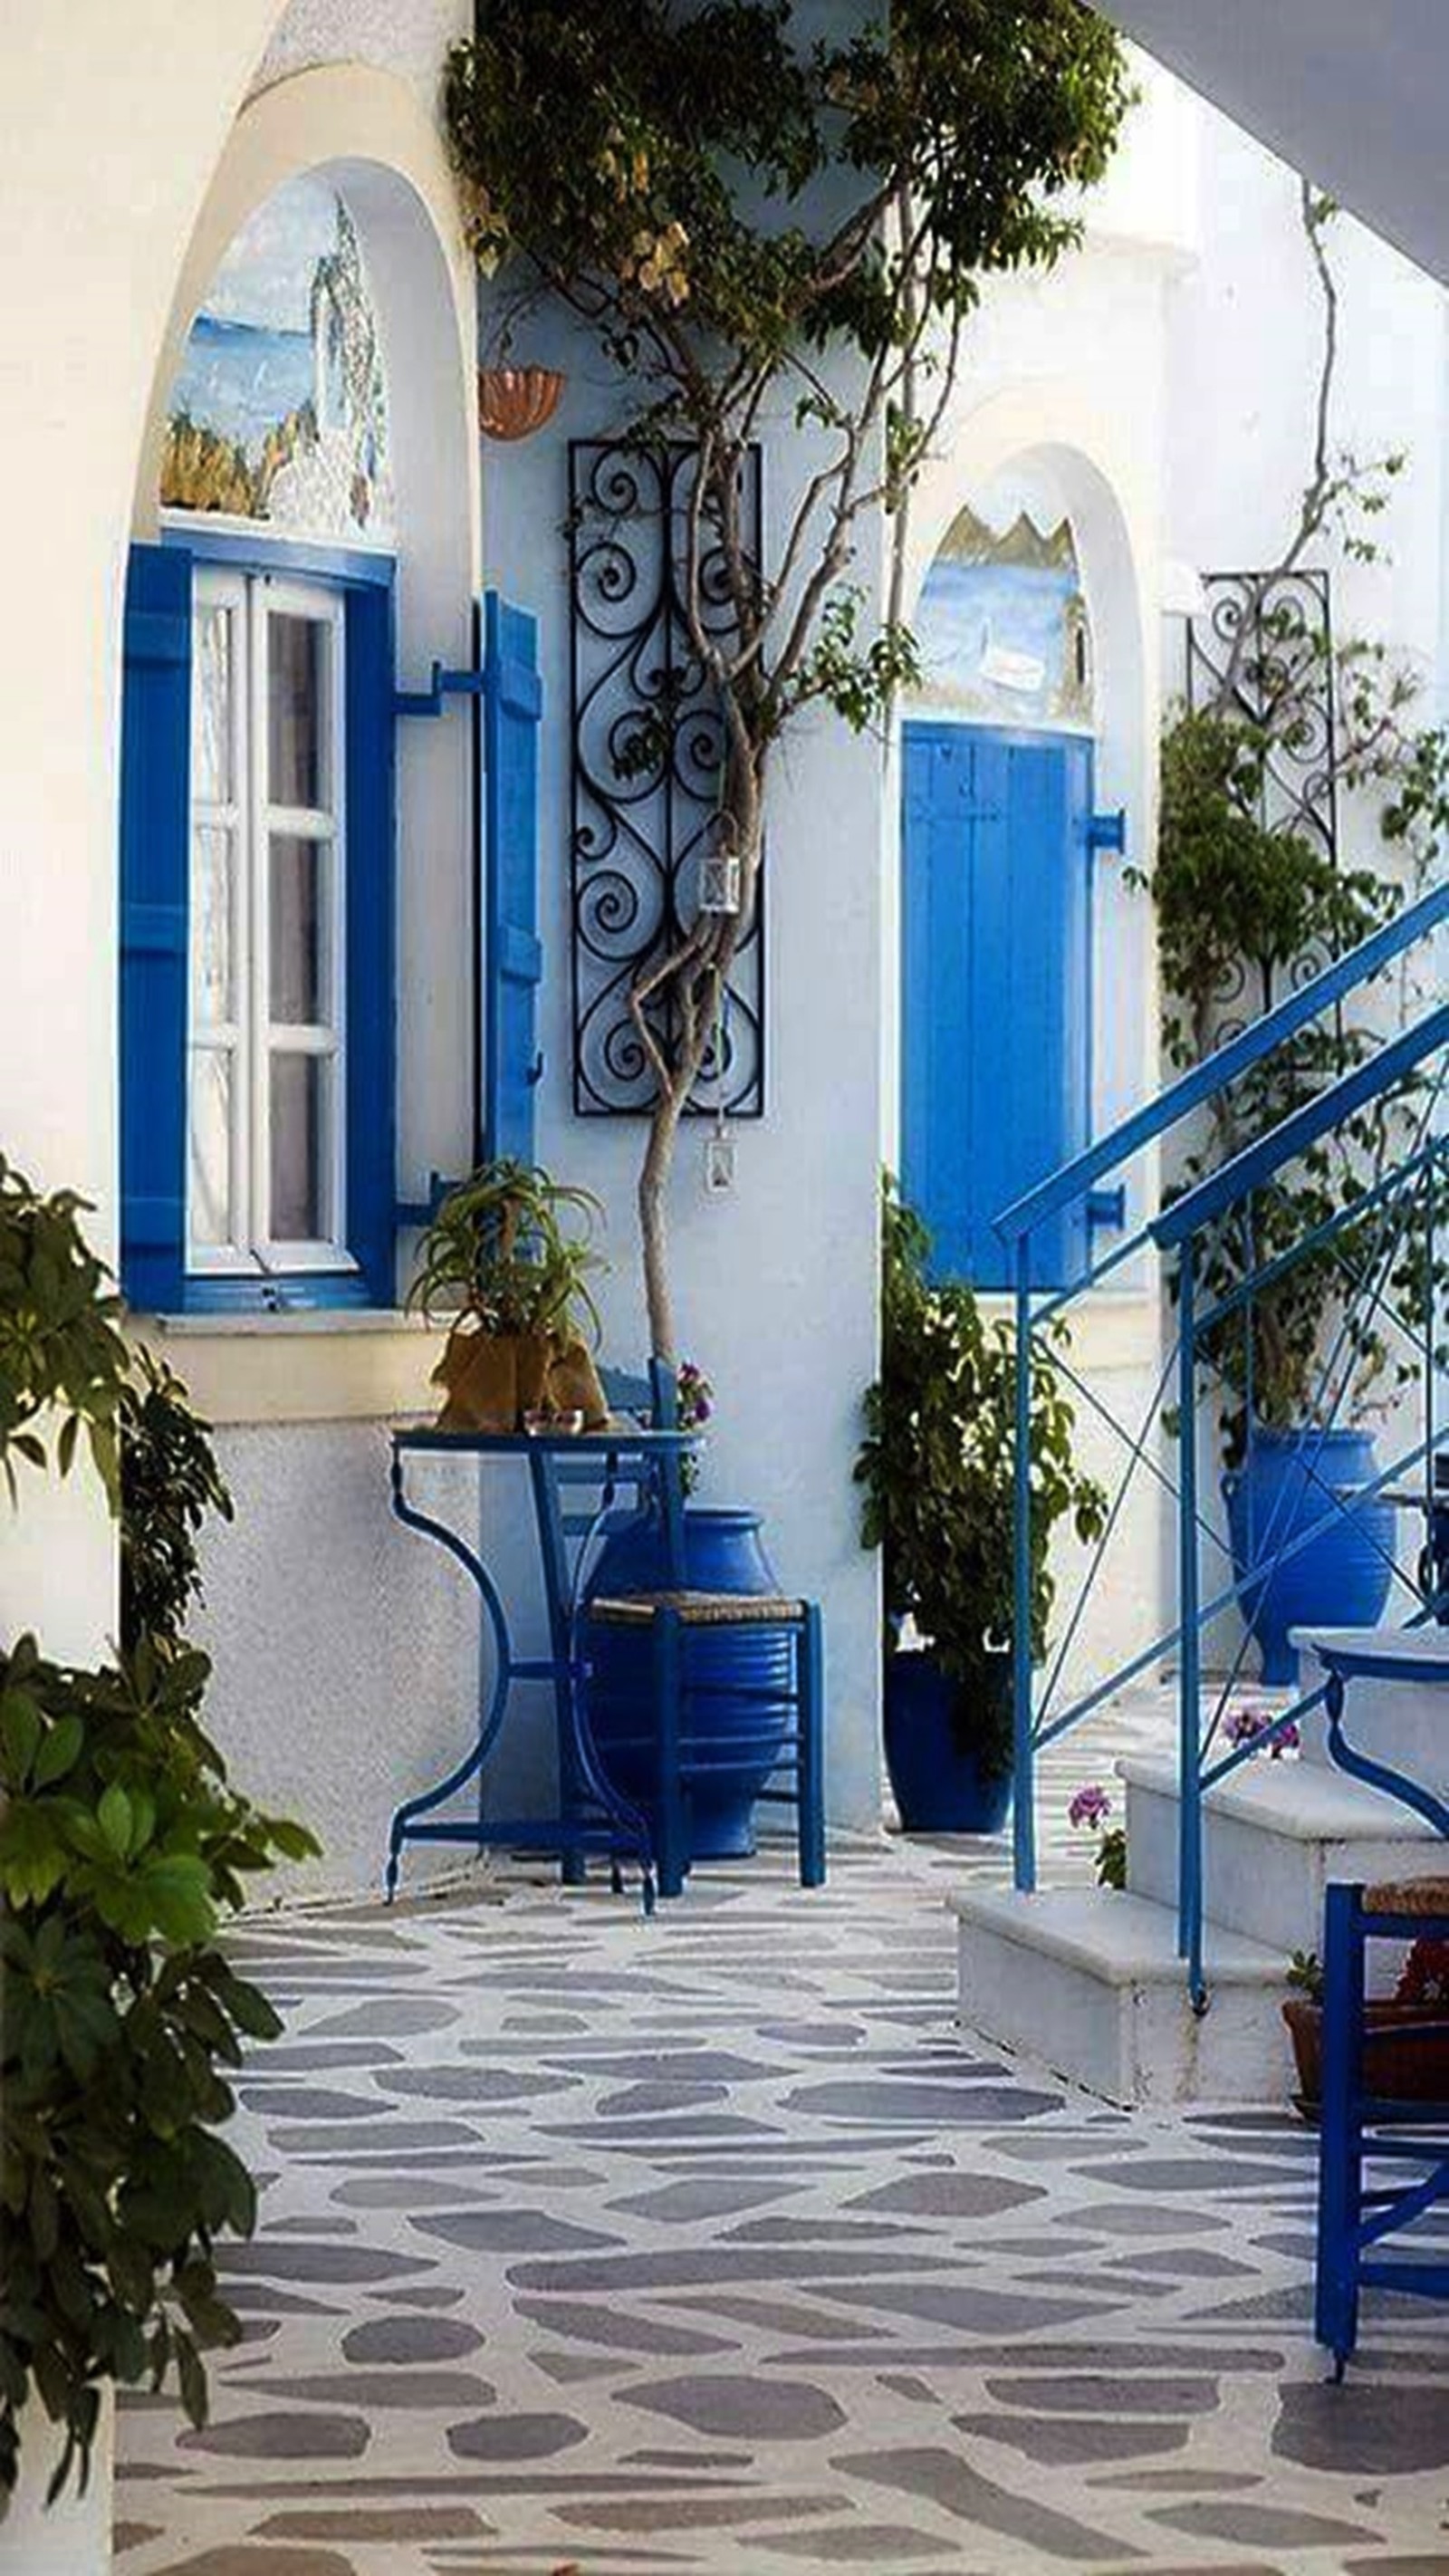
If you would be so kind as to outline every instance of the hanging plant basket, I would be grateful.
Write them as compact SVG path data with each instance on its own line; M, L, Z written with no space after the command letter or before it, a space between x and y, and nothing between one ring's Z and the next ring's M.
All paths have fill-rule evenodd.
M515 441L533 434L551 419L561 399L565 378L559 370L536 366L521 368L487 368L478 371L479 426L486 436L503 441Z

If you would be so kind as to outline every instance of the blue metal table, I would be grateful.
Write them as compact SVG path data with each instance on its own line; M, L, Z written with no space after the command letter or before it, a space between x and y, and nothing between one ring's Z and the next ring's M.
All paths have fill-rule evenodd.
M641 1810L618 1792L600 1766L590 1735L580 1687L579 1619L590 1554L622 1492L631 1488L641 1500L664 1468L700 1443L695 1433L617 1423L597 1432L516 1434L446 1432L432 1426L400 1429L392 1435L391 1506L401 1523L434 1539L463 1567L477 1589L494 1647L490 1693L468 1753L442 1781L397 1807L389 1828L386 1891L390 1901L396 1890L404 1847L411 1841L558 1853L565 1883L582 1882L590 1851L609 1856L616 1891L622 1887L622 1861L638 1863L645 1912L654 1911L655 1881L649 1827ZM540 1556L549 1635L549 1653L523 1657L515 1649L504 1599L479 1549L407 1494L408 1462L441 1455L525 1465ZM484 1813L484 1770L502 1732L515 1683L552 1683L558 1763L558 1806L552 1815L498 1819ZM479 1791L472 1815L438 1815L474 1781ZM570 1509L566 1496L579 1487L594 1494L589 1509Z
M1439 1625L1423 1625L1396 1631L1360 1629L1295 1629L1294 1639L1315 1651L1328 1673L1324 1696L1327 1719L1326 1748L1332 1761L1347 1774L1393 1798L1429 1822L1440 1836L1449 1837L1449 1806L1426 1784L1383 1761L1369 1756L1349 1742L1344 1728L1348 1687L1354 1680L1415 1681L1431 1687L1449 1687L1449 1639Z

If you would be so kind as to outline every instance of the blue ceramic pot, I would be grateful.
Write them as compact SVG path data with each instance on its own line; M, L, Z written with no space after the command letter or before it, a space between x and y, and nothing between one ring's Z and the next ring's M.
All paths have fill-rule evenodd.
M1298 1657L1289 1642L1289 1631L1298 1625L1375 1626L1388 1597L1396 1532L1395 1506L1375 1496L1348 1516L1336 1514L1319 1534L1242 1594L1242 1611L1260 1650L1264 1683L1292 1687L1298 1682ZM1331 1492L1367 1485L1378 1471L1371 1435L1353 1428L1279 1430L1259 1429L1242 1466L1223 1477L1235 1580L1241 1583L1254 1564L1272 1556L1329 1512Z
M976 1757L958 1741L957 1706L963 1684L942 1671L927 1651L910 1650L889 1652L885 1659L884 1702L884 1741L887 1769L905 1832L993 1833L1003 1827L1012 1802L1011 1769L984 1779ZM990 1684L1002 1707L1010 1706L1011 1659L1004 1654Z
M684 1640L686 1683L707 1683L710 1696L696 1702L690 1717L696 1739L707 1734L708 1775L694 1782L690 1796L691 1857L704 1860L746 1856L754 1850L751 1805L776 1761L791 1713L793 1661L790 1639L777 1630L726 1629L689 1631ZM647 1632L600 1627L592 1631L588 1714L599 1757L610 1779L648 1814L652 1810L651 1642ZM688 1588L737 1595L779 1594L780 1588L760 1537L761 1516L750 1511L686 1507L684 1514L684 1577ZM667 1588L669 1578L664 1530L656 1515L644 1512L621 1521L605 1537L586 1588L587 1595L624 1597Z

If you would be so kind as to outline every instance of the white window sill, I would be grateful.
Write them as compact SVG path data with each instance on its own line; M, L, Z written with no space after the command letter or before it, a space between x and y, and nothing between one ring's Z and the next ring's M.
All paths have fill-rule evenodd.
M428 1323L421 1314L397 1309L321 1308L164 1314L144 1319L147 1330L169 1338L192 1340L281 1339L291 1337L374 1336L398 1334L437 1334L443 1327Z
M445 1329L397 1309L315 1309L285 1313L183 1314L130 1319L137 1336L169 1360L202 1417L218 1427L269 1424L377 1423L435 1415L440 1399L432 1378Z

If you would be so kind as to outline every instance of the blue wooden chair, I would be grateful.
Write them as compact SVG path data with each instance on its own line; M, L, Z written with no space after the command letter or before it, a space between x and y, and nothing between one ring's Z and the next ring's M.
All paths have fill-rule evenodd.
M691 1590L684 1581L683 1494L677 1458L659 1464L655 1501L664 1518L670 1585L657 1593L587 1601L582 1620L585 1665L590 1627L648 1628L651 1639L651 1731L657 1876L660 1896L680 1895L690 1866L690 1804L692 1787L706 1779L721 1756L709 1724L710 1685L690 1672L686 1636L698 1628L761 1628L785 1635L789 1645L789 1680L760 1690L762 1746L776 1744L781 1700L787 1709L785 1730L758 1802L791 1806L795 1812L800 1883L813 1888L825 1882L823 1621L818 1604L787 1596L744 1596ZM646 1401L655 1424L672 1429L677 1419L674 1372L655 1361L646 1382L606 1372L604 1384L610 1402L637 1412ZM744 1748L737 1730L730 1736L729 1757L737 1763ZM750 1695L736 1678L727 1687L732 1703Z
M1316 2276L1317 2339L1331 2350L1339 2381L1356 2346L1360 2289L1366 2286L1449 2299L1449 2262L1431 2246L1385 2261L1375 2251L1389 2235L1409 2227L1437 2204L1449 2204L1449 2102L1395 2101L1375 2085L1375 2046L1390 2034L1365 2024L1365 1967L1369 1941L1449 1936L1449 1878L1376 1886L1331 1886L1326 1903L1323 2062ZM1364 2189L1364 2164L1408 2168L1402 2187Z

